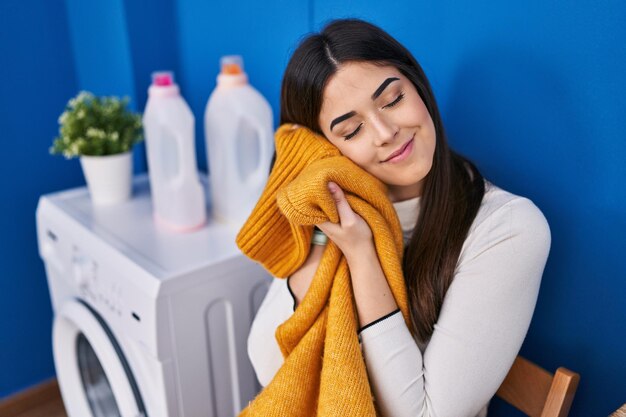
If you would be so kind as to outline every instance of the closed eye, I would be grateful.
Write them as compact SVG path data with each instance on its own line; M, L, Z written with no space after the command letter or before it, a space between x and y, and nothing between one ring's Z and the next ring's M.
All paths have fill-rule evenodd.
M348 140L355 136L360 130L363 124L361 123L357 128L357 129L343 138L346 140Z
M390 108L396 105L404 98L405 94L401 93L395 100L388 104L382 107L385 108ZM362 122L357 128L356 130L344 137L345 140L349 140L355 136L360 130L362 126Z
M404 93L401 93L395 100L388 104L382 107L385 108L389 108L394 106L400 102L404 97Z

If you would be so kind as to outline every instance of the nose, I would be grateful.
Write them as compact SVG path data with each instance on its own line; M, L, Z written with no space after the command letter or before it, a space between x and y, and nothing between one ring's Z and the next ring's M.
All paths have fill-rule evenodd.
M387 117L381 114L376 114L378 115L373 116L371 122L370 122L373 129L374 138L374 142L376 146L382 146L386 143L391 142L395 139L399 131L398 127Z

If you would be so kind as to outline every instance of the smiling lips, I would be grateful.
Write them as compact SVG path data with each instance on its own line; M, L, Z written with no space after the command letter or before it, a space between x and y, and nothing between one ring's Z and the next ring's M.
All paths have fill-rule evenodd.
M399 162L405 159L411 152L413 148L413 144L414 136L398 150L393 153L386 159L381 162Z

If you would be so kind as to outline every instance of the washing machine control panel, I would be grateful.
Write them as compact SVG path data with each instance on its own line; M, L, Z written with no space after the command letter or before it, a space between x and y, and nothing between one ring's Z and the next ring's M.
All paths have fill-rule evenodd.
M81 295L90 302L119 316L122 314L121 287L117 284L108 280L106 282L99 279L99 272L98 263L85 254L78 246L74 245L72 256L72 275Z

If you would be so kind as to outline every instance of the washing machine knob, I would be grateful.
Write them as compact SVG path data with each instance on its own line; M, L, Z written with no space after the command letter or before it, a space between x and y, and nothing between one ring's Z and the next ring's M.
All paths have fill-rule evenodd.
M74 264L73 266L74 278L75 282L80 289L85 289L88 285L88 281L86 277L83 273L83 269L81 265L79 264Z
M72 263L75 281L78 286L82 289L87 288L90 284L94 282L96 277L96 272L97 266L95 262L89 260L82 256L78 255L73 258Z

